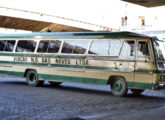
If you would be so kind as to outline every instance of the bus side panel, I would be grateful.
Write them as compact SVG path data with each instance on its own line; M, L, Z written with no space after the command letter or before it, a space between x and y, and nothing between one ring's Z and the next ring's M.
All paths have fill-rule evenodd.
M108 81L111 76L119 76L125 78L128 87L132 87L133 86L134 72L134 62L125 61L109 60L107 62L106 58L105 60L101 60L102 59L101 56L99 61L99 59L88 59L89 66L85 66L85 76L88 78L99 78L105 80L106 84L105 82L106 85Z

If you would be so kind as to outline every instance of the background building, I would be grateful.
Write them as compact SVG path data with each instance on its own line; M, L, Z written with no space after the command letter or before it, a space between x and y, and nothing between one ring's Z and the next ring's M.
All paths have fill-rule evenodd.
M125 7L123 9L123 14L121 18L121 25L120 30L123 31L129 31L138 32L151 35L156 36L163 38L165 38L165 23L164 25L165 18L165 14L164 16L163 11L165 11L165 6L149 8L143 7L141 6L128 3L125 3Z

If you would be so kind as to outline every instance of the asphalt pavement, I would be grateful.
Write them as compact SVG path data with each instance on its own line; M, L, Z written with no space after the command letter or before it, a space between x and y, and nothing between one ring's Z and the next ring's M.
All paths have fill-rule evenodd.
M142 95L138 96L133 95L130 91L126 97L117 97L112 95L109 86L104 86L90 85L70 83L64 83L60 86L56 87L51 87L47 82L41 87L29 87L26 83L25 79L19 78L7 78L1 77L0 80L0 120L165 120L165 92L161 91L156 91L146 90Z

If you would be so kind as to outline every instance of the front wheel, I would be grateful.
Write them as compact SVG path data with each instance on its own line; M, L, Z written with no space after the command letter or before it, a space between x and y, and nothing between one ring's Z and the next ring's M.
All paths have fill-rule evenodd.
M42 85L44 81L39 81L38 79L38 75L36 71L34 70L29 70L26 75L26 80L28 85L33 87Z
M111 85L111 90L113 95L118 96L125 96L126 95L128 90L127 87L125 79L121 77L115 77L112 82Z

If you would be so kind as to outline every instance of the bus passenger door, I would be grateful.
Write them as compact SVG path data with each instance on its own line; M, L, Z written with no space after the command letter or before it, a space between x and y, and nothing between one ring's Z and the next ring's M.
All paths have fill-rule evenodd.
M151 52L151 43L149 41L145 40L140 40L138 41L137 42L137 49L136 53L137 53L136 57L135 68L135 73L134 88L141 89L151 89L152 77L154 65L153 63L153 59Z

